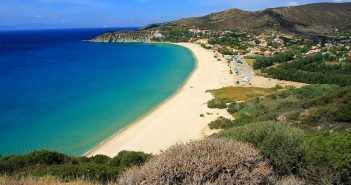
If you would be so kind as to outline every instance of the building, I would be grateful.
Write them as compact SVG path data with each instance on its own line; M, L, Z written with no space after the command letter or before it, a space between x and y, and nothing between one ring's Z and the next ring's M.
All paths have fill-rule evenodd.
M154 36L154 38L159 39L165 38L164 37L164 35L160 33L156 33Z

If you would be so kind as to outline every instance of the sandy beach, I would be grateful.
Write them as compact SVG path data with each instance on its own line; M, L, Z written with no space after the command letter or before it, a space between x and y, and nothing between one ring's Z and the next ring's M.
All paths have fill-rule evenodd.
M204 49L199 45L191 43L180 43L179 45L187 48L193 52L197 64L196 67L188 79L180 89L174 95L134 123L109 138L84 155L88 157L100 154L106 155L111 157L116 156L121 150L140 151L156 154L179 142L185 142L203 138L217 132L208 128L209 123L221 116L230 119L234 119L226 110L212 109L207 108L207 102L213 98L211 94L206 92L207 90L216 89L228 86L236 86L235 81L242 81L242 77L230 73L231 68L226 61L219 53ZM277 85L301 87L306 84L270 79L255 75L253 71L250 81L251 85L247 83L242 83L238 86L244 86L270 88ZM222 61L217 61L216 54ZM201 113L205 117L200 117Z
M227 117L231 115L224 110L212 110L207 108L206 102L212 98L211 94L206 92L206 90L220 88L226 86L234 85L234 76L230 74L230 69L226 62L217 61L214 57L212 50L207 50L196 44L184 43L178 45L180 45L191 50L196 58L197 66L183 86L170 98L145 116L118 133L108 139L84 155L87 156L93 156L99 154L103 154L111 157L116 155L122 150L139 151L156 154L174 144L191 140L202 138L209 133L207 124L216 119L219 115ZM204 114L206 117L200 117L200 114ZM209 113L212 115L207 115Z

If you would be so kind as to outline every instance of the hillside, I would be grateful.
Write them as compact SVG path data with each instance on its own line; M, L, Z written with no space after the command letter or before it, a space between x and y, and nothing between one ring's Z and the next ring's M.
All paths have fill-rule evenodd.
M257 32L263 31L273 31L271 30L296 33L311 34L309 33L318 34L327 33L332 31L337 28L341 30L347 30L351 29L351 3L318 3L314 4L311 4L299 6L291 7L269 8L262 11L250 12L237 9L231 9L221 12L211 14L201 17L187 18L168 23L183 27L193 27L205 29L214 29L229 30L238 29Z
M351 30L351 3L316 3L306 5L291 7L270 8L260 11L253 12L236 9L230 9L222 12L214 13L201 17L186 18L165 23L153 24L144 27L137 31L122 31L106 33L93 39L92 42L146 42L153 41L155 34L160 33L165 35L164 41L176 42L185 41L182 33L176 31L192 28L198 28L204 30L222 30L231 31L238 30L250 33L260 33L264 32L269 33L276 31L286 33L294 33L302 36L321 35L329 35L337 29L342 32Z

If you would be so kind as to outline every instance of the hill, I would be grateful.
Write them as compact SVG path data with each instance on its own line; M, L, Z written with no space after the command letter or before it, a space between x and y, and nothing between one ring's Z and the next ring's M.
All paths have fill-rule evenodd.
M342 32L351 30L351 3L317 3L299 6L270 8L260 11L251 12L238 9L231 9L216 13L213 13L205 16L199 17L186 18L170 22L148 25L137 31L127 31L109 32L92 39L93 42L145 42L154 41L155 35L159 33L164 35L163 41L178 42L188 41L187 33L178 32L192 28L204 30L233 31L237 30L255 34L264 32L269 33L276 32L291 33L303 36L308 36L333 35L334 31Z
M300 6L288 7L271 8L260 11L250 12L237 9L231 9L221 12L211 14L201 17L187 18L167 23L169 25L176 25L182 27L191 27L215 30L219 29L222 30L231 30L238 29L251 32L272 31L278 31L302 34L320 34L332 32L334 29L347 30L351 29L351 3L316 3L314 4L309 4Z

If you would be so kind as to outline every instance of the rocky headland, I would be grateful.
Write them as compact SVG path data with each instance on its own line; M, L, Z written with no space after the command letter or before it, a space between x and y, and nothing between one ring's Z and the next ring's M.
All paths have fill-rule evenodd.
M151 42L152 38L154 38L157 33L157 31L153 30L142 30L138 31L126 31L108 32L98 36L91 40L89 41L96 42L107 42L105 43L114 42Z

